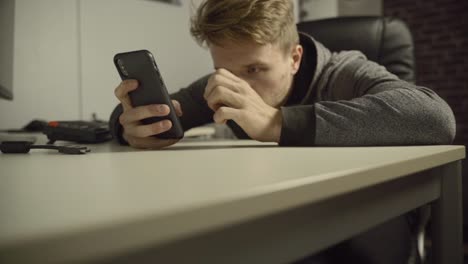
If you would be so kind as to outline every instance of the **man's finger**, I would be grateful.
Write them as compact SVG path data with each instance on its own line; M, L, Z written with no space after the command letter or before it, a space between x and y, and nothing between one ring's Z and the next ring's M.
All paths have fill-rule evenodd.
M234 82L242 82L243 80L234 74L230 71L224 68L220 68L216 70L216 73L218 73L233 81Z
M124 125L140 121L147 118L152 117L162 117L167 116L170 112L169 106L162 104L157 104L155 105L151 105L141 106L129 109L123 112L120 117L119 120L122 125Z
M123 80L119 85L114 91L115 95L121 103L125 111L131 108L132 108L131 100L130 99L128 95L128 93L134 90L138 87L138 82L135 80Z
M169 120L163 120L161 121L147 125L143 125L129 126L125 127L125 131L129 136L141 138L160 134L169 130L172 126L172 122Z
M218 109L213 116L214 123L215 122L219 124L223 124L227 122L227 120L230 120L239 121L240 110L224 106Z
M217 70L209 79L204 94L205 99L212 91L216 86L221 85L226 87L229 88L235 92L240 92L241 87L240 86L238 81L235 81L228 77L224 75L219 73L220 70Z
M239 94L234 92L230 89L227 88L223 86L216 86L210 94L206 99L208 106L214 111L215 111L221 106L227 106L239 109L243 107L243 102L242 95Z
M172 103L176 111L177 116L179 117L183 115L182 107L181 107L180 103L176 100L172 100Z

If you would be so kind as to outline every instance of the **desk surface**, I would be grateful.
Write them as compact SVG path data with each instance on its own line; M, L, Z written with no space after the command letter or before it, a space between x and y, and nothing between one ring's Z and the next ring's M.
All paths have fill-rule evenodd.
M129 250L149 244L156 245L225 226L253 219L363 188L464 158L466 149L462 146L374 147L332 148L289 148L249 141L215 141L211 142L182 142L165 150L155 151L145 151L109 144L95 146L93 152L85 155L64 155L49 151L36 152L25 155L0 155L0 250L27 248L46 242L60 244L91 233L101 234L106 245L93 245L94 252L87 254L110 254L118 250ZM126 241L113 239L109 232L126 232ZM148 228L145 236L134 230ZM274 192L274 200L267 199Z

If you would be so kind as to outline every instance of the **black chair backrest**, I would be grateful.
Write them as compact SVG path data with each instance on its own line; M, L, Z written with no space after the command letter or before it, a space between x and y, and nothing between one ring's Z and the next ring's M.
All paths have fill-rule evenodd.
M309 34L332 51L351 50L358 50L364 53L368 59L386 67L388 71L396 75L403 80L414 83L415 77L414 47L411 33L406 24L399 19L386 17L339 17L329 19L301 22L297 25L299 31Z

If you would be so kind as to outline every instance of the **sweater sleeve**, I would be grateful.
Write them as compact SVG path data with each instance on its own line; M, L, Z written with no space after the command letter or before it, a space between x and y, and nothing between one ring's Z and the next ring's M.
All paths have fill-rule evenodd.
M180 118L184 131L194 127L203 125L212 122L213 111L208 106L203 97L204 90L209 76L205 76L191 84L186 88L184 88L173 94L171 94L171 98L180 102L183 114ZM114 139L123 145L128 144L123 137L123 128L119 121L119 118L123 111L122 107L119 103L112 112L109 122L109 127Z
M279 145L296 145L309 146L313 145L332 146L402 145L449 144L453 141L455 134L455 119L452 111L445 101L431 90L402 81L381 66L364 58L359 58L345 64L331 74L327 88L322 90L323 101L316 102L310 105L283 107L283 126Z
M123 111L122 105L118 104L114 109L111 114L109 121L109 128L114 140L116 140L119 144L124 145L128 145L128 143L123 137L123 128L119 121L119 118Z
M213 116L214 112L210 109L206 101L203 96L208 81L209 75L208 75L201 78L194 82L186 88L184 88L173 94L171 96L172 99L179 101L183 112L183 115L179 118L185 131L191 128L207 124L213 122Z

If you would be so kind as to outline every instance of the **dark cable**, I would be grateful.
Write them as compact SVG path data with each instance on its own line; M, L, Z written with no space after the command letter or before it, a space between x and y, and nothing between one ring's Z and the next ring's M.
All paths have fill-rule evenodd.
M52 149L57 150L61 153L66 154L85 154L91 150L86 147L73 145L69 146L43 145L33 145L33 143L26 141L5 141L0 144L0 151L5 154L16 153L28 153L32 149Z

